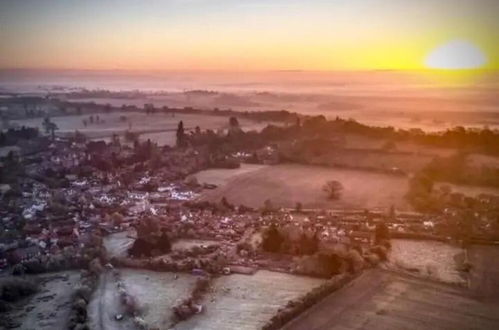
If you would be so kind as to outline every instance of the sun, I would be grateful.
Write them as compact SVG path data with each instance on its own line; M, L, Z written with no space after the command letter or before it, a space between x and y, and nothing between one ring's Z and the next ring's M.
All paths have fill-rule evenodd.
M453 70L478 69L484 66L487 62L487 58L480 48L468 41L464 40L453 40L437 47L429 53L425 60L425 64L428 68L437 69Z

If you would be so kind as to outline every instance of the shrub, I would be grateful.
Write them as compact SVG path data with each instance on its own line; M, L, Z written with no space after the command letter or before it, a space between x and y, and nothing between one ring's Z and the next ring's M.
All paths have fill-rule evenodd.
M21 298L34 293L37 291L37 284L34 282L29 280L13 277L7 277L0 280L0 300L8 302L14 302Z
M375 254L383 261L387 260L388 249L386 247L379 245L378 245L371 248L370 251Z
M262 245L264 250L270 252L279 252L281 248L281 246L284 240L283 236L280 234L277 228L274 224L272 224L263 235L263 241Z
M364 266L364 261L360 254L357 250L353 249L350 249L347 256L347 260L349 264L350 268L350 271L355 273L356 272L360 271Z
M79 285L81 286L77 287L74 293L75 298L78 299L82 299L87 302L89 302L92 291L90 287L87 285Z

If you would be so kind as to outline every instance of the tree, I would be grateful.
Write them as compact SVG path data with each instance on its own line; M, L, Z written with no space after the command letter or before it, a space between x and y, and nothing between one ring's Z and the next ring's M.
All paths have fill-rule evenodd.
M284 239L280 233L274 223L269 228L264 234L262 245L262 246L265 251L272 252L279 252Z
M303 206L301 202L296 202L295 206L295 210L297 213L301 213L302 212Z
M136 229L138 238L143 238L147 239L152 235L156 235L159 233L160 229L159 223L158 219L152 217L148 217L143 219L142 220L137 226Z
M49 117L45 117L45 118L42 124L46 133L47 134L51 133L52 140L56 139L55 138L55 130L58 130L58 126L53 122L51 121Z
M396 144L391 140L387 141L386 141L382 147L383 150L386 151L394 151L396 148Z
M239 127L239 123L237 118L235 117L230 117L229 122L230 127L234 128Z
M389 230L385 223L379 222L381 223L377 223L375 229L375 244L379 244L383 242L389 240L390 236L389 234Z
M342 184L338 181L334 180L329 180L323 187L323 191L327 193L328 200L329 199L334 200L339 199L344 188Z
M185 133L184 128L183 121L180 121L178 124L176 135L176 143L178 147L185 147L186 143L185 138Z
M415 209L419 211L432 211L436 206L432 197L433 186L434 184L430 177L429 177L424 174L419 173L412 177L409 181L409 188L406 197Z
M314 235L310 237L305 233L302 233L301 237L300 238L300 253L303 254L310 255L316 253L318 249L319 243L318 236L317 238L317 233L314 233Z
M262 208L262 213L265 214L271 213L276 210L275 209L271 200L269 199L268 199L264 201L264 204Z

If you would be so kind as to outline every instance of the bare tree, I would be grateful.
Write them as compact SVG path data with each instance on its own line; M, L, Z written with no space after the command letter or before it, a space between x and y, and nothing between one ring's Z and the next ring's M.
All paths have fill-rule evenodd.
M338 181L334 180L329 180L323 187L323 191L327 193L328 200L329 199L334 200L339 199L344 188L342 184Z
M44 128L46 133L48 134L50 133L53 141L55 138L55 130L58 130L58 126L53 122L51 121L49 117L45 117L45 118L42 124Z

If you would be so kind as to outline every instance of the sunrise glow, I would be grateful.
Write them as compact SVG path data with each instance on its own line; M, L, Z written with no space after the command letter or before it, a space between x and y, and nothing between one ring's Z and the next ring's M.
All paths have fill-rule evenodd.
M176 0L154 1L123 0L97 1L64 1L47 0L43 1L1 1L0 6L0 41L2 48L0 55L0 68L100 69L159 70L322 70L392 69L413 70L457 65L442 52L427 56L435 49L454 39L473 40L473 45L487 55L487 63L471 53L473 63L464 63L464 67L499 68L499 24L496 18L498 2L486 0L472 1L392 1L386 0L314 1L232 1ZM458 49L458 57L468 56L470 47ZM442 56L452 62L440 64Z
M486 55L476 46L471 42L460 40L455 40L446 43L434 49L428 56L425 63L429 68L453 70L468 69L475 69L483 67L487 62Z

